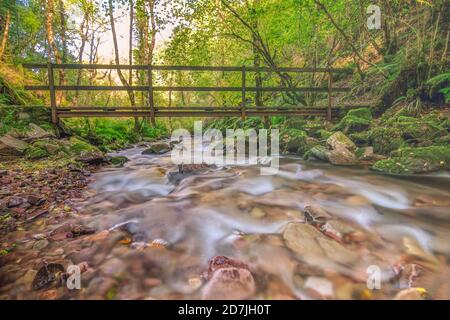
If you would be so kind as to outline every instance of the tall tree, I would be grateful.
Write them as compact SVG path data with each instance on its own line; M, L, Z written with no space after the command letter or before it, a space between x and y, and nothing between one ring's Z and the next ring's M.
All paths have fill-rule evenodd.
M11 20L11 11L7 9L6 16L3 28L3 33L1 42L0 47L0 61L2 60L6 47L8 40L9 33Z

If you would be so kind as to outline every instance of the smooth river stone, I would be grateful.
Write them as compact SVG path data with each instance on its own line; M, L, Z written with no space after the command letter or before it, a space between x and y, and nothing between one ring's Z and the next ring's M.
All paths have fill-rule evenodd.
M249 270L241 268L229 267L231 268L223 268L216 270L209 281L202 290L202 300L242 300L251 298L255 293L256 289L254 279Z

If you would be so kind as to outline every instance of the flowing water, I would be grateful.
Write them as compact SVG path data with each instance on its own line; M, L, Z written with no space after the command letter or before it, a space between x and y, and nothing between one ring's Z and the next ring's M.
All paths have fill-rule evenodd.
M96 234L68 242L63 246L67 259L74 263L88 261L89 269L82 276L83 289L73 298L166 299L198 299L204 297L216 297L214 290L226 291L227 281L207 286L209 261L217 256L225 256L247 265L254 280L254 289L245 284L233 287L230 298L245 296L256 299L327 299L392 299L400 290L412 287L425 288L427 297L435 299L450 298L450 275L449 268L450 246L450 178L444 175L438 176L401 178L379 175L366 169L347 168L307 162L294 157L281 157L279 174L262 177L258 166L204 167L180 177L169 155L142 155L143 148L133 148L117 153L131 159L121 168L107 168L94 175L88 191L88 200L79 204L83 223L98 230Z

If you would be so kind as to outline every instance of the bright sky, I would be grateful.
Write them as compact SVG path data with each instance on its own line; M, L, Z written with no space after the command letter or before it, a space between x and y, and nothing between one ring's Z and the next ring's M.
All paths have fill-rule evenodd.
M129 15L128 10L123 9L114 13L117 37L119 49L120 61L123 63L128 63L129 37ZM108 31L101 35L100 39L100 45L98 51L99 58L99 62L108 63L114 59L114 47L112 39L112 32ZM164 44L164 42L168 40L172 32L173 26L169 25L166 29L161 32L157 33L156 40L156 50Z

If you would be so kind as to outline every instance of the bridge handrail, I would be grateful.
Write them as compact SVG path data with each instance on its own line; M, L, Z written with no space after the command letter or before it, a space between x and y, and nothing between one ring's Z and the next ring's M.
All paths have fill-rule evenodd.
M82 90L97 91L115 90L138 91L148 91L149 110L152 123L155 123L155 113L156 109L154 105L153 94L154 91L194 91L199 92L206 91L229 92L242 92L242 97L240 110L243 120L246 116L247 101L246 96L246 91L255 92L326 92L328 96L328 105L326 111L327 120L331 122L332 112L332 92L345 92L350 90L350 88L344 87L333 87L333 73L351 73L353 69L345 68L306 68L284 67L250 67L244 66L240 67L220 66L173 66L151 65L123 65L101 64L84 64L24 63L23 67L31 69L47 69L48 75L48 85L25 86L26 90L42 91L45 90L50 90L50 97L52 117L52 122L57 123L59 111L56 100L56 91ZM144 86L107 86L101 85L97 86L77 85L55 85L54 72L55 69L108 69L145 70L148 74L148 83ZM216 87L182 86L175 87L169 86L153 86L153 71L202 71L241 72L241 78L242 82L240 87ZM324 73L328 74L328 85L324 87L248 87L246 84L246 72L283 72L306 73ZM68 111L64 111L66 116Z

